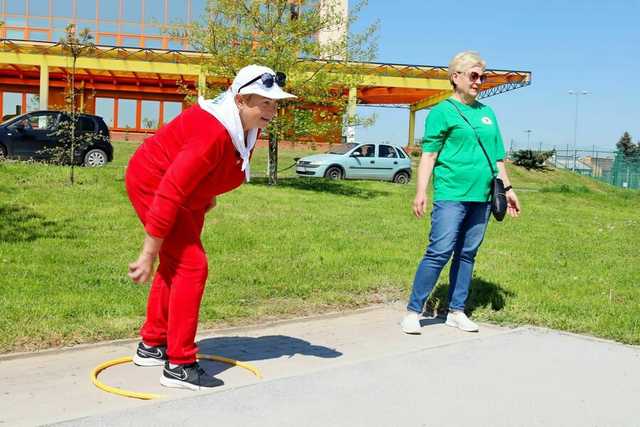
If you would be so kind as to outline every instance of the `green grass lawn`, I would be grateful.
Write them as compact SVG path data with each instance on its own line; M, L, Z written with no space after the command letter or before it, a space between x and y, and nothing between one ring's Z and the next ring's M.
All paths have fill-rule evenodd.
M203 241L209 255L210 275L201 310L201 326L210 327L231 324L256 324L268 319L354 308L385 301L405 300L424 249L429 223L413 219L410 209L415 184L402 186L382 182L305 180L294 178L292 169L283 172L278 187L265 186L266 152L262 148L255 153L252 170L257 177L236 191L220 197L218 206L207 218ZM76 169L77 185L68 185L68 168L15 162L0 163L0 346L0 352L41 349L54 346L136 336L144 315L147 287L133 284L126 278L126 265L137 257L144 233L126 197L123 182L124 167L136 145L123 142L116 144L116 160L103 169ZM510 167L511 175L525 209L520 219L491 224L478 257L469 306L475 319L506 324L535 324L640 344L640 268L637 249L640 238L640 193L616 189L567 172L532 172ZM445 271L431 301L433 306L442 306L448 277ZM306 152L281 151L280 168L285 168Z

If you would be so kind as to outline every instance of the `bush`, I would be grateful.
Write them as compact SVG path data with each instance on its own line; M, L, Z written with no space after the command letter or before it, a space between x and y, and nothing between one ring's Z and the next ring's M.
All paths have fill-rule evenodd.
M545 164L544 166L545 161L551 157L555 154L555 150L547 151L519 150L512 153L511 156L514 164L518 166L524 167L527 169L545 169Z

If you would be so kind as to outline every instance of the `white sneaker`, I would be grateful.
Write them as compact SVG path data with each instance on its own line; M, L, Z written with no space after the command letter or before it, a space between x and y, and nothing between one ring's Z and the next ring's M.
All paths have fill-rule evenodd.
M469 319L463 311L448 311L447 318L445 324L452 327L455 327L464 331L471 332L475 332L479 331L478 325Z
M406 315L401 322L402 332L409 334L421 334L421 326L419 320L419 314L412 311L408 311Z

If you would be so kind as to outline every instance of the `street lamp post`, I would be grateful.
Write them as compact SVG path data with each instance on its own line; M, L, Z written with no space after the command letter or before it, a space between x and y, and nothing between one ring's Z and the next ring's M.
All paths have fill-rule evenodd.
M577 142L577 138L578 116L578 107L579 99L580 95L587 95L590 93L587 91L569 90L567 94L575 96L575 105L574 128L574 150L576 150Z
M530 144L530 135L533 131L529 129L523 131L523 132L527 133L527 149L529 150L531 149Z

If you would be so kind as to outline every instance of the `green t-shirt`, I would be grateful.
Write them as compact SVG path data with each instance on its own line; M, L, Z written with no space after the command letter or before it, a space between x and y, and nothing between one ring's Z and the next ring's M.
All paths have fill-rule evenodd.
M456 108L447 101L443 101L432 108L425 121L425 131L423 139L423 152L440 152L433 171L434 200L482 202L489 200L492 175L489 165L471 127L460 115ZM451 99L475 129L497 172L496 161L503 160L505 156L504 146L496 118L491 108L477 101L472 105L466 105L456 100Z

